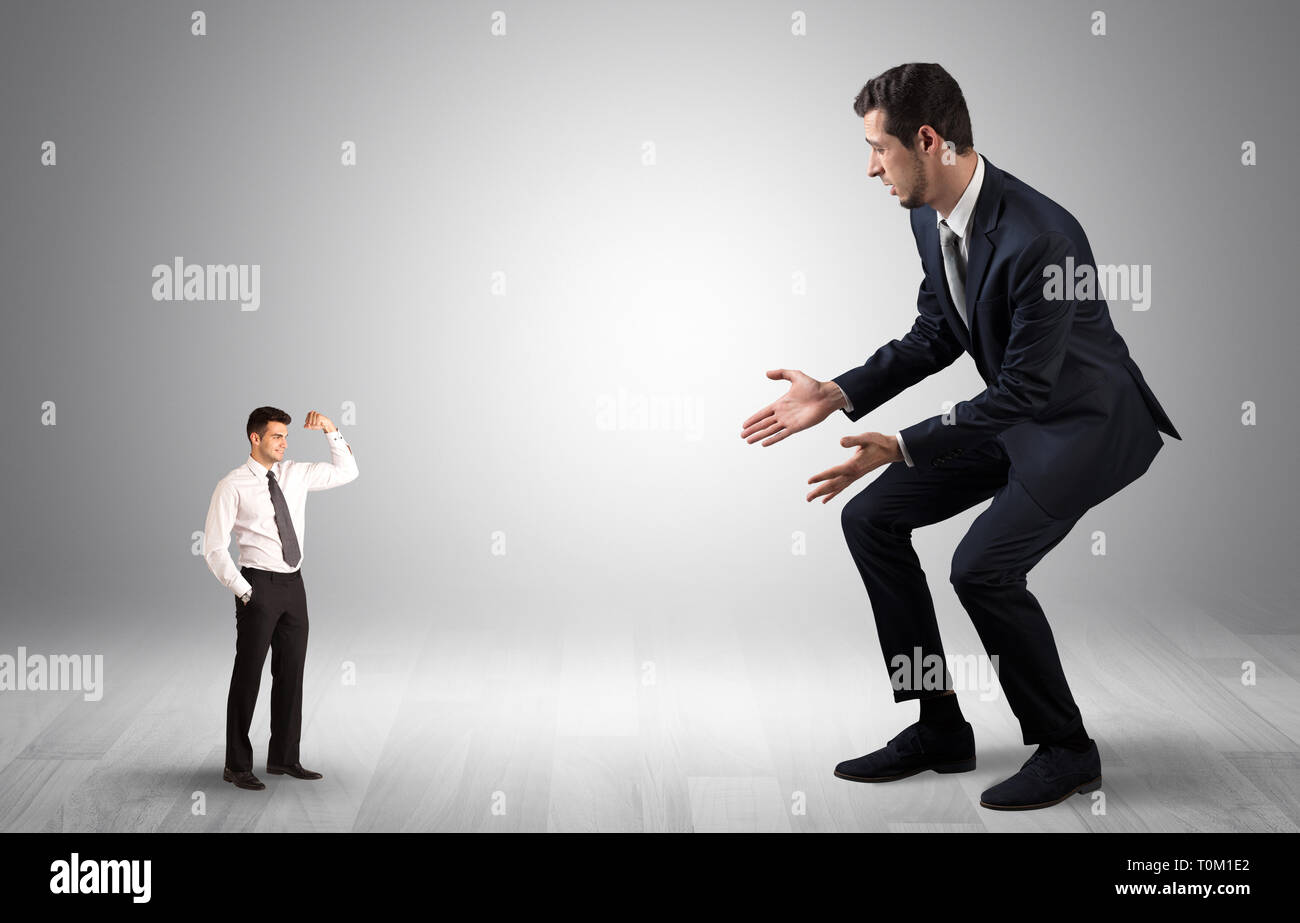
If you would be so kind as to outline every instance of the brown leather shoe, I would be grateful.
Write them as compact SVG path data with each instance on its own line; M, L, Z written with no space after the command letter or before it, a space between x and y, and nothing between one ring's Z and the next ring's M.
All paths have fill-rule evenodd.
M261 790L266 788L265 784L258 779L251 771L232 771L226 766L223 771L223 780L231 782L240 788L252 790Z
M275 766L268 763L266 771L270 774L288 774L295 778L307 780L314 780L323 778L321 773L304 769L300 763L296 763L291 766Z

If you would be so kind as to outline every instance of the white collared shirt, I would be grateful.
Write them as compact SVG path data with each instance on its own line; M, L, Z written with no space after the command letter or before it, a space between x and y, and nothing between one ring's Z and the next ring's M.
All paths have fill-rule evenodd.
M204 557L213 575L239 598L252 587L238 570L244 566L290 574L301 567L302 559L293 568L285 562L267 477L268 469L250 455L244 463L227 474L218 482L211 499L204 532ZM326 434L332 461L309 463L281 460L271 466L288 508L301 554L305 557L305 506L307 493L347 484L358 476L358 467L351 451L338 429ZM239 550L239 566L232 559L227 546L233 529Z
M969 241L967 232L977 203L984 176L984 160L982 155L977 155L977 166L964 192L946 219L936 211L936 229L940 222L946 222L948 226L959 238L959 257L964 271L968 261ZM959 316L963 313L959 310Z
M968 261L969 244L967 231L977 203L984 176L984 157L977 153L977 164L972 177L962 195L946 219L936 211L936 229L944 220L951 230L959 237L959 257L964 271ZM907 466L915 467L900 434L895 434ZM852 413L852 405L845 394L845 410ZM963 313L959 307L959 316Z

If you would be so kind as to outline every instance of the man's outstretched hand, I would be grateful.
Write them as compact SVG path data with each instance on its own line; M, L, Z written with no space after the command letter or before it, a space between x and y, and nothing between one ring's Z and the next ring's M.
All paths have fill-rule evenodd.
M808 484L821 484L805 498L810 502L817 497L824 495L823 503L828 502L861 476L886 463L904 461L897 437L873 432L847 436L840 439L843 447L858 447L849 460L810 478Z
M743 423L741 437L751 444L762 438L762 446L772 445L790 435L820 423L836 410L844 406L842 392L834 382L821 382L797 370L778 369L766 372L768 379L789 381L792 385L784 396L754 414Z

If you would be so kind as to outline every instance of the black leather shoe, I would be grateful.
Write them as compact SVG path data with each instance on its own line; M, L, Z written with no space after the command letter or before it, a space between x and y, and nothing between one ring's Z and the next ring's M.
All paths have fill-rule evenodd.
M1024 810L1048 807L1059 803L1075 793L1084 794L1100 789L1102 782L1099 753L1095 741L1090 741L1090 749L1082 753L1059 745L1041 744L1035 752L1023 765L1018 773L983 792L980 803L982 807L998 810Z
M838 764L833 774L839 778L861 782L885 782L899 780L926 770L932 770L939 773L952 773L972 771L976 766L973 732L970 722L963 722L959 728L941 730L918 722L907 727L887 743L885 747L861 757Z
M276 775L287 774L295 778L307 780L314 780L323 778L321 773L304 769L299 762L289 766L275 766L268 763L267 768L267 773Z
M251 771L233 771L226 767L223 770L223 780L231 782L240 788L252 790L261 790L266 788L265 784L258 779Z

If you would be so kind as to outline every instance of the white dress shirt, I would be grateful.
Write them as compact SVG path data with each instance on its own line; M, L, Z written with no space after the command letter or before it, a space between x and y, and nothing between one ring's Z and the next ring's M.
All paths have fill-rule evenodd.
M972 177L962 195L946 219L936 211L936 229L945 220L950 229L957 235L959 242L959 259L964 272L968 258L969 244L967 232L978 198L984 176L984 158L977 154L977 164ZM909 467L915 467L900 434L895 434L905 462ZM844 398L845 410L851 413L853 408L846 394L840 389ZM959 317L964 315L964 308L958 305Z
M239 598L252 589L238 569L244 566L290 574L301 567L302 560L293 568L285 562L269 486L268 469L250 455L244 463L224 476L214 490L207 515L204 536L204 557L213 575ZM271 466L289 511L300 551L305 558L305 506L307 493L347 484L358 476L357 464L342 434L337 429L326 434L332 461L309 463L281 460ZM232 560L228 547L232 527L239 550L239 567Z

